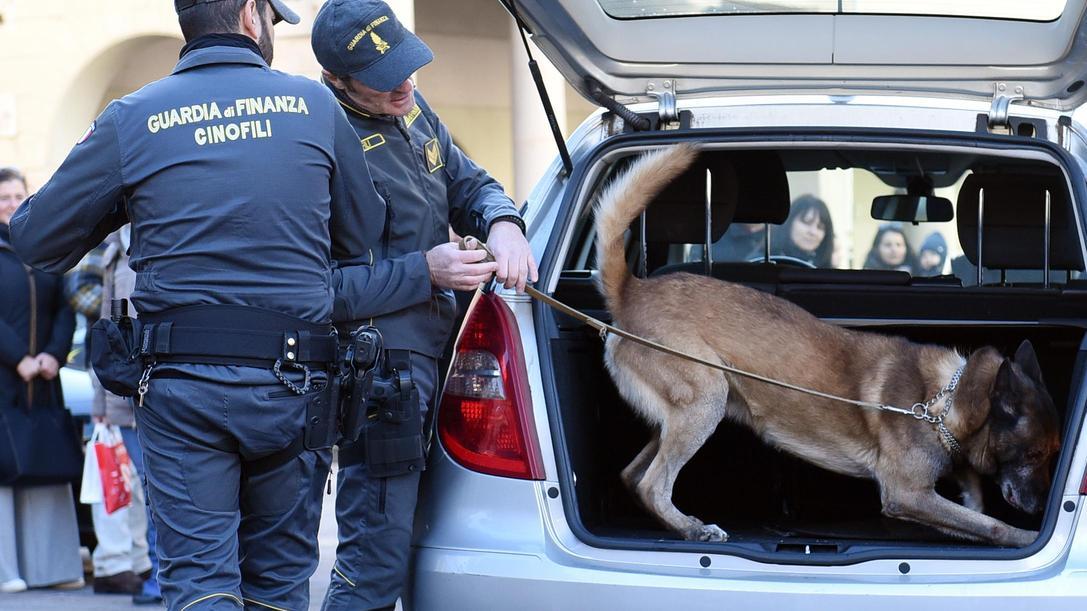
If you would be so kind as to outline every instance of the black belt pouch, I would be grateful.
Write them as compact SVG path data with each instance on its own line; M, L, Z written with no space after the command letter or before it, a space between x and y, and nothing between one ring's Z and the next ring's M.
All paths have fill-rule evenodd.
M140 355L140 347L138 343L140 324L137 318L123 317L117 322L108 318L99 319L91 328L89 350L91 363L95 373L104 388L115 394L125 397L130 397L136 394L145 365Z
M350 373L346 378L347 382L342 392L342 402L340 418L340 432L343 443L355 443L361 435L367 422L368 403L367 401L373 381L373 372L369 371L357 376Z
M365 458L371 477L392 477L425 470L425 454L423 450L420 404L417 388L412 384L409 393L395 392L380 401L371 401L364 433ZM394 380L400 371L409 375L401 377L403 381L410 380L410 362L392 362Z
M306 409L306 421L304 437L304 447L308 450L321 450L331 448L337 441L339 434L338 426L339 394L339 380L333 376L324 386L304 396L307 400Z

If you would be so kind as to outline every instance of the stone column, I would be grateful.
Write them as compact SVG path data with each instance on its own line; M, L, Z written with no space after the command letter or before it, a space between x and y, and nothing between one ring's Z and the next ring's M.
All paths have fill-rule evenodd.
M531 190L558 153L537 89L528 67L528 60L516 23L510 18L511 70L511 115L512 127L514 178L512 189L507 184L507 190L511 190L515 202L518 206L525 201ZM560 128L565 135L566 121L565 83L562 76L530 40L532 55L539 65Z

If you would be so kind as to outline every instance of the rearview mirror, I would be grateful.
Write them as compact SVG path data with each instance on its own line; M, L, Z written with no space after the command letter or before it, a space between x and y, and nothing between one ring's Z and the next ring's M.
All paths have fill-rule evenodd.
M953 207L951 201L946 198L928 195L895 194L875 197L872 203L871 212L872 218L880 220L907 222L945 222L953 219Z

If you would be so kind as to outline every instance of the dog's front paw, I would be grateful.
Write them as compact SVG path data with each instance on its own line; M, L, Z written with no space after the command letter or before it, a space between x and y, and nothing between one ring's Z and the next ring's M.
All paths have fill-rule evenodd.
M1004 545L1018 547L1025 547L1031 544L1037 539L1039 532L1009 527L1008 530L1001 539L1000 543Z
M704 525L696 531L694 539L695 540L711 542L724 542L728 540L729 536L725 531L716 525L708 524L709 525Z

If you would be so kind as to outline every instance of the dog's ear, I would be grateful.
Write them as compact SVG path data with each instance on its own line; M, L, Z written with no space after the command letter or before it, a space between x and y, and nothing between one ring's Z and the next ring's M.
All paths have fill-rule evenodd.
M994 379L992 390L990 394L990 404L993 415L1015 421L1018 417L1017 407L1021 394L1021 382L1015 369L1015 363L1010 359L1004 358Z
M1044 386L1041 369L1036 354L1030 341L1025 339L1020 345L1017 350L1014 357L1014 362L1022 369L1024 373L1041 386Z

